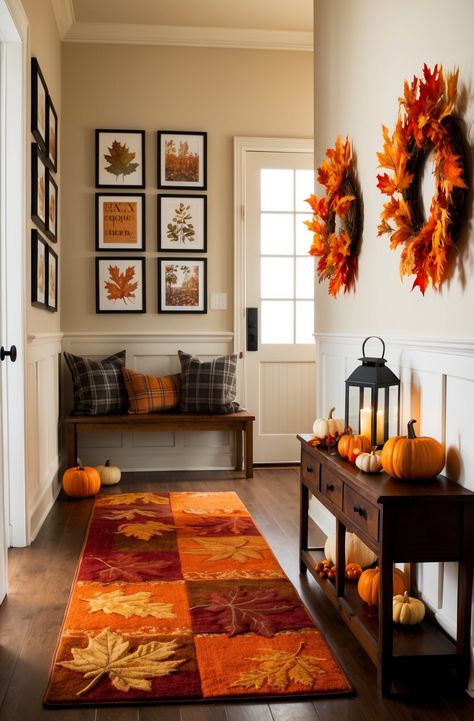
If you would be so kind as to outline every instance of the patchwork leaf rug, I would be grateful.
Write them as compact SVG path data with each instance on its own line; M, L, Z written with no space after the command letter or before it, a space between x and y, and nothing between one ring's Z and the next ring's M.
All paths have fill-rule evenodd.
M351 685L239 497L233 492L182 493L121 493L97 498L52 667L44 702L49 706L152 703L193 700L236 700L288 696L313 696L351 691Z

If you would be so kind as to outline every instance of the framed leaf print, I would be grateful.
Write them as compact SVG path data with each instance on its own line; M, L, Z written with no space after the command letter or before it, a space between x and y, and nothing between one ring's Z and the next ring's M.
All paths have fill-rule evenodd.
M96 251L116 250L145 251L145 194L141 193L121 195L109 193L97 193L96 198Z
M31 131L36 141L43 152L47 152L48 145L47 138L47 107L48 89L37 59L34 56L31 60Z
M145 287L146 283L145 272L145 257L118 257L96 258L96 313L146 313L146 298Z
M133 188L145 188L145 132L141 130L107 130L97 129L96 134L96 187Z
M33 229L31 232L31 302L33 306L45 308L47 299L47 244L37 230Z
M40 150L36 143L32 143L32 157L31 180L32 187L31 192L31 217L40 230L46 232L48 220L47 201L47 194L48 170L46 164L46 157Z
M47 217L45 233L50 240L57 243L57 229L58 207L58 187L51 173L48 168L46 174L47 196Z
M158 195L158 250L178 252L205 252L207 248L207 197L203 195Z
M58 309L58 257L55 251L48 246L47 251L47 309L55 313Z
M164 189L169 188L179 188L185 190L200 189L207 189L207 132L190 132L158 131L158 188Z
M50 168L53 172L57 172L58 133L58 120L56 111L49 95L47 97L47 161Z
M159 275L158 290L159 294L158 303L158 312L163 313L207 313L207 259L177 258L158 258Z

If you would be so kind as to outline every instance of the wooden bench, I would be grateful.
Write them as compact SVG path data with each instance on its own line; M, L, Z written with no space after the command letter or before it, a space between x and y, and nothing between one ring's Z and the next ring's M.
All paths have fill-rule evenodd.
M128 432L193 432L229 430L235 433L235 470L242 470L242 458L246 478L253 478L253 422L255 417L246 411L242 410L235 413L227 414L201 414L177 412L165 412L142 415L129 415L69 416L65 418L67 437L67 464L69 468L75 465L78 454L78 434L83 433Z

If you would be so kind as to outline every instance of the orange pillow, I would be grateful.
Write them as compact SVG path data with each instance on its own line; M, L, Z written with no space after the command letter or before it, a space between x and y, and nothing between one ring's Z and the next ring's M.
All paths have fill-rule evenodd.
M157 411L167 410L178 407L180 401L181 379L180 374L175 374L167 376L159 377L144 375L130 369L122 368L122 373L126 389L128 394L129 403L128 414L145 414Z

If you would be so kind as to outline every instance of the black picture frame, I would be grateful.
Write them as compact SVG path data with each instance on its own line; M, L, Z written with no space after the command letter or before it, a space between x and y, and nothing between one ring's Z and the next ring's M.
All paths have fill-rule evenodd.
M47 255L48 245L46 241L40 234L38 230L32 228L31 233L31 304L36 307L45 309L47 305Z
M157 210L158 228L158 250L164 252L200 253L207 252L207 195L184 195L158 194L157 199L158 206Z
M42 232L46 232L47 228L48 209L48 171L46 157L39 147L37 143L31 143L31 218Z
M207 133L198 131L157 131L157 141L158 189L207 190Z
M57 312L58 308L58 255L49 245L47 248L47 297L46 306L49 311L53 312Z
M134 189L145 189L145 130L106 129L96 129L95 138L96 188ZM116 158L116 162L111 161L112 157ZM122 175L122 181L118 180Z
M45 231L45 235L53 242L57 242L58 206L58 186L52 174L48 168L47 170L46 175L47 195L46 193L47 205L47 214Z
M207 258L200 258L167 257L158 259L158 313L207 313Z
M58 164L58 117L50 95L48 93L47 100L47 162L48 166L53 172L57 172Z
M146 193L130 193L126 194L108 193L96 193L95 200L95 248L97 252L111 251L144 252L146 243ZM114 243L114 233L117 237Z
M31 57L31 131L42 152L47 153L48 144L47 137L47 106L48 90L47 85L36 57Z
M96 313L146 313L146 276L145 257L107 256L109 257L96 257ZM129 285L128 294L125 294L127 284ZM115 289L118 297L113 297ZM134 269L132 275L130 272L130 268ZM126 274L130 275L127 281Z

